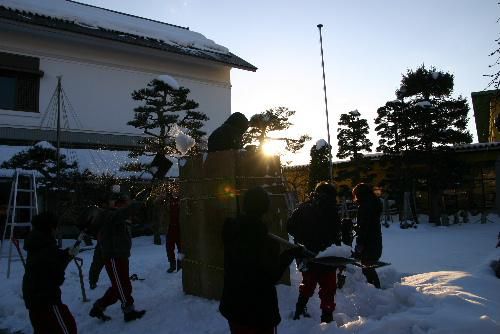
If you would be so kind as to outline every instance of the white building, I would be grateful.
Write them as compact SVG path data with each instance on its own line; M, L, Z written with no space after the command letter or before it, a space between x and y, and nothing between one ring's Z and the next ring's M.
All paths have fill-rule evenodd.
M61 145L83 148L105 147L124 150L134 145L137 138L143 134L137 129L126 124L133 119L133 110L137 103L131 99L131 91L145 87L148 82L159 75L167 74L176 79L179 84L192 90L189 97L199 103L199 109L210 118L204 130L208 133L221 124L231 113L231 93L230 70L234 68L255 71L255 67L202 35L185 28L70 1L58 0L0 0L0 145L30 145L39 140L55 141L55 129L46 127L49 104L56 88L58 76L62 76L62 86L79 123L69 118L69 130L64 130L61 136Z

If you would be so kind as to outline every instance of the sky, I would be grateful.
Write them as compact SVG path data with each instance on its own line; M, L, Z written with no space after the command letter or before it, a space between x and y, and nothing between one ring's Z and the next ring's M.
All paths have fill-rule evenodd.
M452 74L455 78L454 98L461 95L469 100L470 110L469 130L477 141L470 94L487 88L488 80L484 75L493 72L488 66L495 60L488 56L495 48L495 39L499 36L500 24L496 21L500 15L500 7L497 0L378 0L300 0L256 0L252 1L232 0L79 0L85 3L187 27L228 48L233 53L259 68L255 73L236 69L231 70L232 94L232 112L242 112L248 117L274 107L283 106L296 111L288 135L297 137L301 134L308 134L313 138L300 153L284 156L283 161L293 165L309 163L309 148L319 139L327 139L327 132L318 24L323 24L322 30L331 141L335 155L337 148L337 124L341 114L357 109L370 125L370 138L376 147L378 143L374 123L378 108L395 98L394 92L399 86L403 74L424 64Z

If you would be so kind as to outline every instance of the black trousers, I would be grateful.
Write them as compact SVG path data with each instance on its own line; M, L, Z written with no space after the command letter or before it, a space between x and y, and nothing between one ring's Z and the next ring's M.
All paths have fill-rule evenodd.
M367 282L373 285L377 288L379 289L381 288L380 283L380 281L377 273L375 269L373 268L363 268L362 271L367 280Z

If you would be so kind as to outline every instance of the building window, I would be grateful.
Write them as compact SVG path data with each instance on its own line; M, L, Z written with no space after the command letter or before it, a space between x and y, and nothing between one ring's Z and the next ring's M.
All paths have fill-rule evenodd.
M39 87L40 77L43 76L43 72L39 71L39 58L3 53L0 52L0 109L29 112L39 112Z

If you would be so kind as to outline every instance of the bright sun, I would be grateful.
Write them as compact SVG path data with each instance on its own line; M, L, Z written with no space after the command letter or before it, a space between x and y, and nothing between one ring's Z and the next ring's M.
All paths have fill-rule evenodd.
M280 142L276 141L268 141L264 143L262 148L265 155L276 155L280 153L282 146Z

